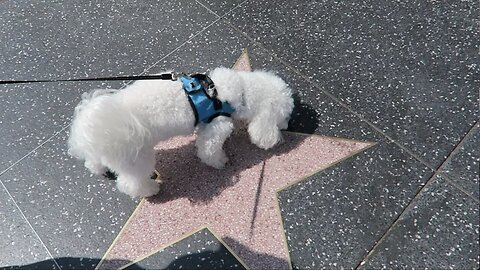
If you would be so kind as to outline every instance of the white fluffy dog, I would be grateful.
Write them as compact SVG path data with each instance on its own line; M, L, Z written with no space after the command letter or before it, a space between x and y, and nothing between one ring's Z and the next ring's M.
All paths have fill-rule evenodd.
M70 155L85 161L85 165L93 174L104 174L109 168L118 174L117 185L119 190L133 197L149 197L159 192L159 184L149 177L155 168L154 146L159 142L175 136L192 134L198 128L196 141L197 155L204 163L216 168L222 168L228 160L223 148L224 141L231 135L233 128L232 118L244 120L248 123L248 131L251 142L263 149L269 149L282 140L280 129L286 129L294 105L291 91L283 80L267 71L239 72L224 68L217 68L209 74L218 92L218 99L223 102L228 102L235 110L231 117L219 116L207 124L201 123L195 127L195 115L180 81L162 80L145 80L137 81L122 90L97 90L83 95L83 99L75 109L74 117L68 142Z

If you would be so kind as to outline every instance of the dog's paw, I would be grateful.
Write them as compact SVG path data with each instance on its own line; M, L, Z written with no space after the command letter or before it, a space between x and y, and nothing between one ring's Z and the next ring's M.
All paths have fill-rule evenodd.
M151 186L146 189L141 191L138 195L138 197L142 197L147 198L145 197L150 197L157 194L160 190L160 185L158 183L154 182Z
M278 144L282 142L283 140L281 133L278 127L272 125L260 127L257 123L253 123L249 125L248 130L250 137L251 142L260 148L265 150L269 149Z
M92 174L97 175L104 175L111 171L106 167L99 163L92 162L87 160L86 162L85 160L85 166Z
M225 167L225 165L228 161L228 158L224 151L220 151L209 157L207 158L202 158L202 161L207 165L217 169L221 169Z
M143 198L150 197L156 194L160 191L160 185L156 182L150 179L147 180L149 181L145 181L140 184L141 183L135 182L131 183L122 181L117 182L117 188L122 192L128 195L133 198L139 198L137 197Z

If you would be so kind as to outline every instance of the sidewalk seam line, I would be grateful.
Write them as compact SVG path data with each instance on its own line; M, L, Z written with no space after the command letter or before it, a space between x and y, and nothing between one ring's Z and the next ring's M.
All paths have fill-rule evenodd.
M62 269L44 242L33 227L33 226L29 221L24 213L19 206L16 201L6 187L2 180L0 180L0 183L9 197L12 201L25 221L33 232L39 241L55 264L56 267L60 270Z

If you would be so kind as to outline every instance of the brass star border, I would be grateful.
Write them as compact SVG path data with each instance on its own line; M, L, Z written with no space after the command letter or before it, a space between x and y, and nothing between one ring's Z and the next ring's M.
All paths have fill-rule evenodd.
M195 153L194 136L174 138L157 146L157 160L158 180L162 182L162 189L158 195L141 201L107 251L96 269L126 268L204 229L211 232L245 268L260 269L267 267L271 269L292 269L277 193L347 159L375 145L375 143L289 132L284 132L285 143L272 150L264 151L250 144L245 130L235 131L225 145L227 154L231 155L231 163L220 171L207 167L191 156ZM234 65L234 69L247 71L252 70L247 50L244 50ZM109 259L127 260L132 262L126 265L117 264ZM190 164L176 161L191 160ZM299 179L292 182L288 179Z

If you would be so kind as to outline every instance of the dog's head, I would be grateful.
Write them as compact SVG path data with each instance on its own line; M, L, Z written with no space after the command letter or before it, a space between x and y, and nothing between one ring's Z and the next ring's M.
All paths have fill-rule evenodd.
M220 67L213 70L209 75L214 83L218 93L218 98L222 101L226 101L230 103L234 108L238 108L242 103L242 95L244 91L244 83L238 73L238 72L228 68Z

